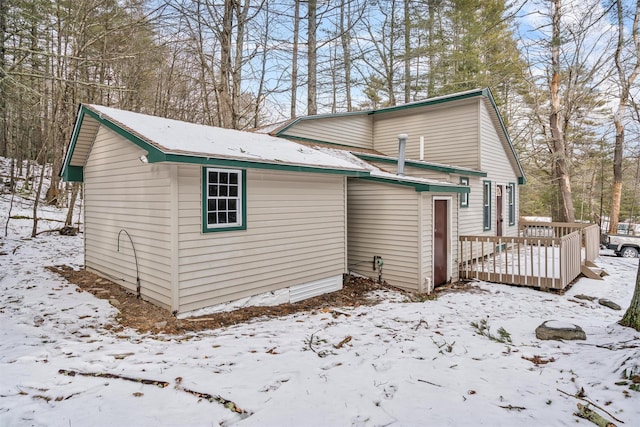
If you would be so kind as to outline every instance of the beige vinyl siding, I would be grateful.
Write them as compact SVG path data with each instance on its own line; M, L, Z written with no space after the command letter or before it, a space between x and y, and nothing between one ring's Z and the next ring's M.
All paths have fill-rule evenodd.
M343 274L345 254L345 177L338 175L326 175L247 169L246 174L247 208L247 230L202 233L201 167L193 165L179 165L178 170L179 192L179 252L180 312L188 311L245 297Z
M483 231L483 181L491 179L490 178L469 176L469 183L470 191L468 197L468 207L463 208L459 208L459 227L460 235L495 235L495 230ZM492 198L495 198L495 192L492 192ZM496 217L492 216L493 220ZM459 198L458 205L459 207Z
M302 138L306 140L328 142L357 148L368 149L373 149L372 136L371 116L362 114L351 115L323 118L319 118L311 120L301 120L293 126L285 131L282 136Z
M402 110L390 113L375 115L373 124L374 134L374 149L390 156L398 156L398 142L397 135L403 133L408 134L406 153L407 158L414 159L419 159L419 144L420 136L424 136L425 144L424 161L447 164L476 169L479 167L478 130L478 100L466 100L459 103L420 108Z
M420 194L421 200L421 213L420 242L421 278L422 290L428 292L433 289L433 240L434 236L433 231L433 201L431 193L424 192Z
M459 175L456 175L445 172L431 170L427 169L408 166L405 166L405 175L415 177L437 180L437 181L454 183L455 184L459 184Z
M384 262L382 278L392 285L411 290L417 290L419 278L418 229L418 193L411 188L367 182L363 180L354 179L348 181L348 270L377 280L377 272L373 271L373 256L382 256Z
M480 111L481 123L480 131L481 135L481 163L482 170L486 171L488 175L484 180L489 180L492 184L492 222L495 223L496 213L497 207L495 202L496 196L496 186L500 184L503 188L503 235L508 236L518 236L517 220L518 216L518 199L519 193L517 184L516 189L515 214L516 224L509 226L508 215L508 198L506 187L511 183L517 183L517 176L515 171L507 154L505 146L499 135L498 131L487 107L482 102ZM496 235L495 224L493 224L491 232L486 233L492 235ZM480 186L480 197L482 197L482 190Z
M170 267L171 263L170 212L171 198L170 193L171 183L166 165L143 164L138 157L146 152L105 127L100 127L84 170L85 262L87 269L94 271L135 292L136 286L136 266L133 248L125 232L119 233L123 228L132 238L138 260L142 297L167 308L171 307ZM118 252L118 234L121 248Z
M72 166L82 166L84 165L99 127L99 123L94 119L85 114L83 122L78 134L72 157L69 164Z

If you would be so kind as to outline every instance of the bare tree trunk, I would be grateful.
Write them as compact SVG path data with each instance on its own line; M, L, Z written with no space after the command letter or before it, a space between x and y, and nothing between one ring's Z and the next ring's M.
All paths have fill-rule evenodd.
M9 143L8 138L8 115L6 105L7 91L5 90L6 82L6 74L5 70L6 64L6 51L5 46L7 35L7 23L6 18L8 11L7 0L0 0L0 156L7 156L9 151L8 147Z
M259 85L256 96L253 121L253 127L256 128L260 125L260 109L262 104L264 89L267 66L268 59L267 55L268 49L271 18L269 6L269 2L265 2L264 6L265 14L265 21L264 36L262 40L263 48L263 53L261 59L261 65Z
M73 218L74 208L76 203L79 190L81 184L77 182L73 182L72 191L68 209L67 214L65 221L65 226L71 226L73 222Z
M308 0L308 36L307 40L308 52L308 76L307 99L307 115L313 115L317 114L317 44L316 40L317 24L317 19L316 15L317 11L317 5L316 0Z
M427 94L428 97L432 97L434 93L435 89L435 77L436 73L435 66L436 61L435 58L435 53L433 47L435 39L434 35L435 21L435 6L433 0L429 0L428 4L429 12L429 26L427 43L428 49L428 71Z
M292 61L291 80L291 95L290 118L294 118L297 116L296 105L297 104L298 70L299 37L300 5L300 0L294 0L294 27L292 36L293 38Z
M34 197L33 214L33 223L31 237L35 238L37 234L38 219L37 210L39 205L39 201L42 190L45 172L47 164L46 160L48 156L48 149L46 143L42 151L42 161L41 170L38 183L37 189Z
M410 44L411 38L411 29L410 10L409 6L410 0L404 0L404 102L409 104L411 95L411 48Z
M616 131L613 165L613 181L611 193L611 207L609 229L609 234L616 234L618 226L622 193L622 172L623 154L625 141L624 126L624 121L626 110L630 95L630 90L635 80L640 72L640 38L638 32L638 26L640 18L640 1L636 1L636 7L633 24L632 35L635 51L635 66L627 78L623 64L622 52L624 44L624 27L623 6L621 0L616 0L616 6L618 25L618 38L616 51L614 56L620 87L620 93L617 111L614 117L614 124Z
M387 61L385 80L389 97L389 106L396 106L395 89L395 74L394 72L395 58L396 22L396 0L391 0L391 9L389 23L389 36L388 57L388 63Z
M556 181L554 184L558 186L561 199L562 208L560 212L561 218L553 218L562 222L575 222L575 215L572 196L569 166L567 161L566 148L566 141L561 129L560 97L559 93L560 83L560 32L561 0L554 0L554 8L552 28L553 33L551 50L552 56L552 72L550 84L551 104L551 112L549 117L551 133L551 147L553 176Z
M221 120L222 127L228 128L232 127L232 112L233 108L230 81L232 70L232 61L231 57L233 22L234 8L237 0L224 0L224 6L222 28L220 35L220 73L219 96L220 103L218 107Z
M235 9L237 18L235 50L234 66L232 72L232 81L231 104L232 108L231 117L231 127L234 129L240 129L240 118L242 115L240 103L241 99L242 67L244 58L243 53L245 30L248 13L250 4L249 0L245 0L244 5L241 6L240 1L236 0L235 5Z
M640 332L640 262L638 265L638 270L636 276L636 280L634 293L630 305L625 313L625 314L620 322L621 325L625 326L630 327Z
M351 89L351 49L350 45L351 41L351 23L350 19L351 15L351 0L341 0L340 21L340 33L342 47L344 70L345 87L346 105L347 111L353 111ZM347 21L345 26L345 16Z

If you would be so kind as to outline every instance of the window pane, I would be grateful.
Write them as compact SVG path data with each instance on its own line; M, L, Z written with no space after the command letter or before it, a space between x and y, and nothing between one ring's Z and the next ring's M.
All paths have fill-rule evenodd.
M243 220L242 212L243 204L240 199L243 195L241 171L208 168L206 169L207 187L204 194L206 204L204 206L203 218L210 230L218 229L223 230L231 228L241 224Z

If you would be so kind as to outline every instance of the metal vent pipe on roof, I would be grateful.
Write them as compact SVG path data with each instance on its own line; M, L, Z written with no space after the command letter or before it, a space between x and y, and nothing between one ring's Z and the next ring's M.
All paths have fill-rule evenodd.
M407 134L399 134L398 137L399 145L398 162L397 171L397 175L404 176L405 155L406 147L406 143L408 136Z

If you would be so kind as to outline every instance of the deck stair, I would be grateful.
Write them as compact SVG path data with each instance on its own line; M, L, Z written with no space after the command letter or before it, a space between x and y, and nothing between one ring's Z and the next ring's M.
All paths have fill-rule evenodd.
M585 263L581 265L581 272L585 277L597 280L603 280L602 277L608 275L605 270L599 267L594 263L590 261L586 261Z

